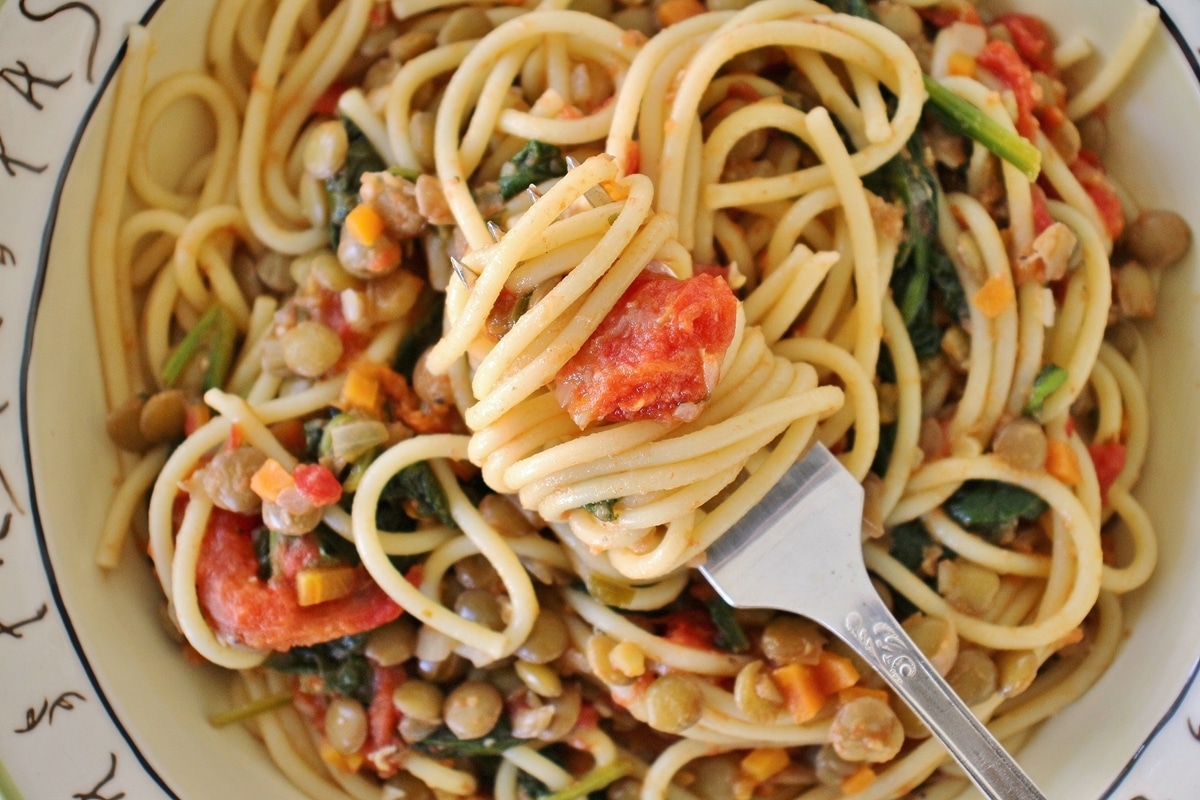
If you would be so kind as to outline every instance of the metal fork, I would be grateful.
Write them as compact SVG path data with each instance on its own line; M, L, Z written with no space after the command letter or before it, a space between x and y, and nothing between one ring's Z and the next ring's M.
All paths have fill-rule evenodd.
M804 615L826 627L860 654L913 709L989 800L1046 800L1043 794L940 676L881 601L868 578L861 547L863 488L819 442L783 476L765 498L707 550L707 563L699 569L728 604L744 608L772 608Z

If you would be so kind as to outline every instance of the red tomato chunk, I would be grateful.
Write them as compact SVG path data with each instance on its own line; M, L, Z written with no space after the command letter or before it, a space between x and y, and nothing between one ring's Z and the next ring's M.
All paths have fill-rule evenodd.
M725 280L706 273L682 281L668 274L646 271L637 277L582 348L559 372L555 382L556 398L582 429L599 418L608 421L643 420L686 421L695 418L716 383L723 358L734 336L737 301Z
M257 519L215 509L201 548L197 566L197 589L201 607L222 640L243 644L249 647L283 651L298 646L307 646L372 629L396 619L403 611L371 579L364 569L359 567L359 581L354 591L345 597L311 606L300 606L293 581L284 575L264 583L257 575L258 566L249 532L258 523Z

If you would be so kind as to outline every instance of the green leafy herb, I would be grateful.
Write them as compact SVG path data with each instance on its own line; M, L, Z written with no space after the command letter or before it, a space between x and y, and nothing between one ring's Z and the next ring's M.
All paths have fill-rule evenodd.
M914 573L919 573L920 567L926 556L926 548L934 545L934 541L923 525L919 520L913 520L897 526L891 532L891 540L890 555Z
M614 522L617 518L617 514L615 510L616 499L610 499L586 504L582 507L594 517L600 521L605 522Z
M750 650L750 641L737 619L735 610L718 595L715 595L704 602L718 632L715 641L717 647L732 653L744 653Z
M349 144L342 168L334 175L325 181L329 212L329 230L331 247L336 253L346 216L361 202L360 189L362 175L369 172L380 172L386 170L386 164L359 128L348 119L343 117L342 122L345 127Z
M877 18L864 0L826 0L825 4L838 13L848 14L859 17L875 21Z
M317 528L313 531L321 557L324 561L355 566L361 563L361 558L353 542L346 539L325 524L318 524Z
M940 247L932 251L929 265L934 284L941 294L943 307L957 319L963 321L968 319L970 311L966 294L953 263Z
M319 417L307 420L302 424L305 438L305 456L304 461L311 463L317 461L319 457L319 449L323 438L324 428L328 420L324 418Z
M525 744L527 740L513 736L510 724L502 715L495 727L488 733L476 739L460 739L448 728L443 726L421 741L412 744L413 749L436 758L463 757L500 756L508 749Z
M376 513L376 525L382 531L410 531L415 529L416 519L435 519L448 526L458 528L449 511L449 503L441 486L427 462L417 462L396 473L384 487L381 493Z
M1048 504L1039 496L1020 487L1003 482L988 480L969 480L943 504L944 511L961 526L985 535L993 536L1022 520L1028 521L1036 519L1048 509Z
M613 581L593 573L588 573L585 577L586 591L595 600L605 605L619 609L624 609L633 601L635 594L633 588L625 584Z
M223 385L231 365L236 336L236 326L221 306L213 305L180 342L164 364L161 377L165 386L174 386L191 360L203 349L208 349L209 362L204 379L204 389L219 388Z
M897 423L888 423L880 425L879 443L870 470L880 477L885 477L893 450L897 433Z
M265 666L280 671L296 674L318 674L331 691L356 699L365 704L370 702L373 690L372 682L373 668L363 652L367 636L363 633L339 638L328 642L306 647L296 647L286 652L273 654L266 659Z
M925 75L923 79L929 98L929 103L938 117L951 131L978 142L994 154L1017 167L1031 182L1037 179L1041 169L1041 154L1033 144L1015 132L1000 125L975 106L956 95L933 78Z
M1046 399L1066 382L1069 376L1067 370L1052 363L1047 363L1041 369L1036 377L1032 387L1029 399L1023 411L1027 414L1033 415L1040 412Z
M274 548L274 538L276 534L264 525L255 528L251 533L251 540L258 566L257 575L259 579L264 582L270 580L274 571L272 556Z
M935 303L938 296L948 308L963 294L952 265L941 250L937 234L939 185L936 177L925 163L920 135L913 134L906 147L871 177L872 188L904 207L905 237L896 255L891 287L917 356L921 359L936 354L940 349L943 332L935 320Z
M567 171L566 161L561 151L556 146L532 139L527 145L502 167L498 182L501 195L507 200L524 191L528 186L538 184L548 179L565 175Z
M397 349L392 365L394 371L405 376L411 380L416 363L423 352L435 343L441 336L444 304L432 289L426 288L418 299L417 306L419 315Z

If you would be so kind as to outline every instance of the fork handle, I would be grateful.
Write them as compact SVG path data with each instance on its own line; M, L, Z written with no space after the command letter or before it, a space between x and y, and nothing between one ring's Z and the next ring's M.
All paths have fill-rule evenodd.
M878 598L872 596L864 599L836 625L837 620L824 620L835 633L860 654L914 711L957 760L988 800L1045 800L1044 796L1023 770L947 684Z

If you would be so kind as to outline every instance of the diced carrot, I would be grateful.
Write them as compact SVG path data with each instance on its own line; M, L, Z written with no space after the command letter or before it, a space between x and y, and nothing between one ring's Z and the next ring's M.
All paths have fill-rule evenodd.
M1015 292L1011 282L999 273L989 277L983 286L975 295L972 302L990 319L994 319L1013 303L1015 299Z
M863 765L855 772L843 780L840 785L843 795L854 795L866 790L875 780L877 776L873 770L868 765Z
M274 459L268 459L255 473L251 478L250 487L253 492L265 501L273 503L277 501L279 495L283 490L294 486L294 480L288 471Z
M297 573L295 580L297 600L302 607L315 605L345 597L352 593L357 583L356 569L348 566L335 566L333 567L313 567L304 569Z
M658 6L656 13L659 23L665 28L705 12L705 7L700 0L666 0Z
M784 697L785 703L794 720L799 724L811 720L820 712L827 698L827 693L823 691L817 674L817 667L803 664L788 664L772 671L771 675L772 679Z
M298 457L304 453L307 445L303 422L299 419L293 418L275 423L269 426L269 430L288 452Z
M760 784L786 769L790 762L787 752L784 748L758 748L753 750L744 757L740 764L742 771L756 782Z
M345 380L339 397L338 406L343 410L357 409L372 414L378 414L382 401L380 389L379 368L375 365L365 361L356 361L347 371Z
M839 704L844 705L854 700L866 697L878 699L886 703L890 703L890 695L886 690L870 688L856 685L840 690L837 694Z
M323 738L320 743L319 748L321 759L329 765L343 773L355 773L362 767L365 757L361 752L345 755L334 749L330 743Z
M373 246L385 228L385 223L381 215L370 206L364 203L359 203L347 216L345 220L345 229L356 239L367 247Z
M821 691L827 695L832 695L852 686L858 682L860 675L850 658L828 651L822 651L815 669L817 678Z
M626 199L629 195L629 191L624 185L612 180L606 180L601 182L601 188L615 201L620 201Z
M1066 440L1052 438L1047 441L1047 454L1045 468L1049 474L1070 486L1077 486L1082 482L1082 476L1080 466L1075 452Z
M950 56L947 63L947 72L951 75L957 76L974 77L976 70L976 62L974 57L959 51L955 51Z

